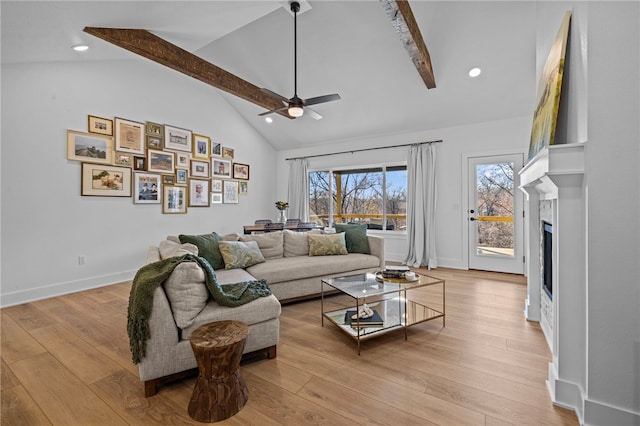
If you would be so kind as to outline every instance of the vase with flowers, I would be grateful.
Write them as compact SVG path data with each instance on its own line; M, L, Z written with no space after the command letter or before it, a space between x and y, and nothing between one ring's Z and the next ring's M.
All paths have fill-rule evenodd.
M286 210L289 206L289 203L285 201L279 201L275 202L275 208L279 211L280 215L278 219L278 222L282 223L286 223L287 221L286 214Z

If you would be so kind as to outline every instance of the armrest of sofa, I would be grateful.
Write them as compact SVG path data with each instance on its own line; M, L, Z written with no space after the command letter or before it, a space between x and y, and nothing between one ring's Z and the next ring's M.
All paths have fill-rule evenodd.
M379 266L382 267L385 265L384 242L384 237L379 236L375 235L367 235L368 242L371 255L378 257L380 262Z

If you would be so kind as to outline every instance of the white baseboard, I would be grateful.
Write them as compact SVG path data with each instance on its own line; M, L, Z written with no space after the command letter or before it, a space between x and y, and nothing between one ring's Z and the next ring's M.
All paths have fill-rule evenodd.
M2 308L27 303L52 297L105 286L127 281L132 280L137 271L126 271L117 273L100 276L74 281L49 285L33 289L21 291L17 291L0 295L0 308Z
M572 410L576 413L580 425L587 426L600 426L604 425L627 426L636 426L640 425L640 413L635 413L597 401L587 399L584 390L579 385L559 379L555 368L551 362L549 365L549 377L547 381L548 388L553 404L566 409Z

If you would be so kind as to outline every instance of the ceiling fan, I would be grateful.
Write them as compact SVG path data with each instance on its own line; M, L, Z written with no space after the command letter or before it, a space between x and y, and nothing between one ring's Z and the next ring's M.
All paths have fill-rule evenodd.
M260 90L280 100L283 104L282 108L273 109L258 115L262 116L274 113L282 113L286 111L290 118L296 118L301 117L306 110L310 116L318 120L323 117L308 106L324 103L341 99L340 94L334 94L326 95L305 99L301 99L297 94L297 14L300 10L300 4L295 1L291 1L290 8L294 15L294 95L290 99L265 88Z

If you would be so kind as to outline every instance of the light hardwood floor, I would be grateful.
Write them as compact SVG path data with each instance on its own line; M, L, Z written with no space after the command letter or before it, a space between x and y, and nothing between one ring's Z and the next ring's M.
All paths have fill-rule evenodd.
M539 326L524 319L523 310L526 287L522 276L439 268L428 273L446 280L446 328L439 319L410 328L406 342L402 330L363 342L361 356L357 356L355 343L331 324L320 325L320 303L318 299L283 306L277 359L242 363L241 370L248 384L250 395L247 405L231 419L216 424L225 425L302 425L306 424L343 425L571 425L578 424L574 412L552 406L545 384L550 353ZM161 388L157 395L146 399L131 358L126 330L126 317L130 282L1 309L1 425L163 425L202 424L189 419L187 408L195 379L189 379ZM330 298L328 303L337 303L340 299ZM432 297L428 289L422 296Z

